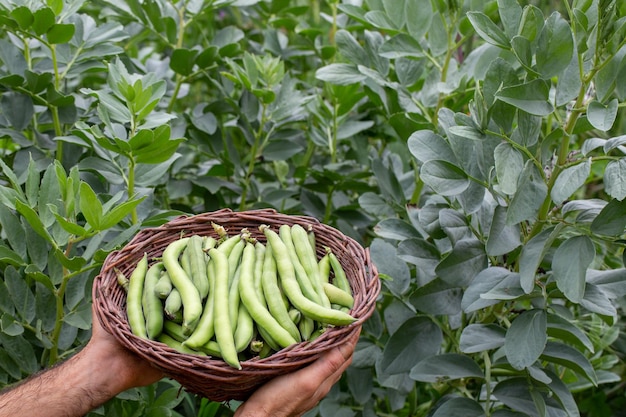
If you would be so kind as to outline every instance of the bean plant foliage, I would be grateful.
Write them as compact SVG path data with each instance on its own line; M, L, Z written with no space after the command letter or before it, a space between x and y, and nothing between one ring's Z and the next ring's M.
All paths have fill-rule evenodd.
M141 228L160 225L176 216L228 208L239 210L270 207L284 213L312 215L368 246L384 284L375 313L364 327L350 369L308 416L379 416L606 417L623 413L626 342L623 336L626 275L624 264L626 196L626 3L616 0L569 0L561 2L493 0L0 0L0 386L9 386L76 353L89 340L91 325L91 284L107 254L128 242ZM165 379L151 386L124 392L90 414L94 416L212 416L232 414L238 403L218 404L185 392L175 381Z

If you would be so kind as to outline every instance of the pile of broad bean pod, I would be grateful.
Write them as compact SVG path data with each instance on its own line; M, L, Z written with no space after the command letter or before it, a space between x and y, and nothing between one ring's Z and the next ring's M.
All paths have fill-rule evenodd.
M302 341L313 340L329 327L347 325L356 320L348 313L354 302L346 275L335 254L329 248L318 261L315 249L315 235L298 224L280 226L277 232L264 225L258 227L267 240L263 242L251 237L247 229L242 229L237 235L229 235L221 225L213 224L219 238L197 235L184 236L168 244L164 250L161 258L149 260L146 254L137 264L129 277L117 271L118 282L127 292L126 310L131 331L138 336L162 342L181 352L219 357L234 368L241 369L240 361L254 356L266 357L283 348Z

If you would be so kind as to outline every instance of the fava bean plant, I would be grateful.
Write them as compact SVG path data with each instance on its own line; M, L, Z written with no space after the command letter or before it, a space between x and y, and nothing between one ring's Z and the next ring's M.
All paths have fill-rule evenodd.
M91 325L91 284L108 253L123 246L142 228L163 224L176 216L228 208L239 210L271 207L284 214L310 214L368 247L384 283L375 314L364 326L353 363L342 379L308 416L608 417L623 414L626 343L624 337L626 189L625 127L626 79L626 2L615 0L129 0L0 0L0 386L7 386L74 354L89 340ZM230 416L238 403L218 404L186 392L173 380L165 379L148 387L123 392L89 416Z

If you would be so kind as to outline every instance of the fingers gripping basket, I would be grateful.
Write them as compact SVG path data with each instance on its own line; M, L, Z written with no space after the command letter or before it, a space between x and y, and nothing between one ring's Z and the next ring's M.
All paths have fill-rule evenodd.
M145 359L168 376L180 382L185 389L215 401L245 400L261 385L274 377L294 371L312 362L325 352L341 344L359 331L363 323L373 312L380 287L377 270L370 260L369 251L347 236L311 217L282 215L273 210L259 210L240 212L224 210L192 216L179 217L162 226L141 230L123 249L111 253L105 261L100 273L95 279L93 289L94 310L102 326L123 345ZM231 235L246 227L254 237L265 243L265 237L257 227L264 223L276 231L281 224L299 224L306 228L310 226L315 234L318 258L322 256L326 247L330 247L337 256L345 271L354 295L354 306L349 313L358 320L344 327L334 327L312 342L302 342L281 350L268 357L261 359L257 357L241 362L242 370L235 370L221 359L180 353L162 343L138 337L132 334L126 317L126 294L117 283L115 267L128 276L145 252L150 259L160 256L167 245L181 236L197 234L218 237L212 226L212 222L222 225Z

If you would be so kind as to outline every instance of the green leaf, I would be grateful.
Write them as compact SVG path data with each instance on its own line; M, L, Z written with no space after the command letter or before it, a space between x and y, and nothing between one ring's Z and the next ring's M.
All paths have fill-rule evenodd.
M397 249L397 256L404 261L416 266L421 273L420 276L424 280L428 281L436 277L435 269L441 258L439 251L434 244L421 238L410 238L400 242Z
M491 267L480 270L471 281L463 295L462 302L462 308L467 313L482 309L492 305L498 304L503 297L487 297L486 295L490 293L497 294L506 294L510 297L515 298L521 294L521 290L519 286L519 274L502 267Z
M587 282L584 292L584 296L580 303L581 306L591 312L596 313L601 316L604 321L611 326L613 326L618 317L616 308L612 301L609 299L608 295L597 286Z
M475 11L471 11L466 14L469 20L479 36L489 43L507 50L510 46L509 38L488 16L481 12Z
M15 252L9 248L3 245L0 245L0 262L9 264L15 266L20 266L24 264L24 260Z
M535 218L548 193L548 188L541 173L530 159L526 163L519 179L517 190L511 201L510 205L507 212L507 224L516 224L526 220Z
M605 191L613 198L619 200L626 198L626 181L622 180L626 177L626 158L620 158L622 159L610 161L605 168L604 177Z
M456 157L452 149L448 143L444 138L430 130L420 130L413 133L409 138L407 143L410 152L417 160L423 163L432 160L441 160L456 164Z
M530 239L522 248L519 261L520 285L527 294L533 290L535 284L535 280L538 273L538 269L547 252L558 235L563 226L558 226L545 229L535 236Z
M368 11L364 16L368 23L379 29L387 31L392 34L396 33L400 28L386 13L380 10Z
M4 349L15 363L17 363L22 371L27 374L32 374L39 370L38 362L33 347L22 335L14 336L10 336L0 332L0 342Z
M33 293L26 282L23 276L12 267L7 267L4 278L8 291L15 306L18 315L27 323L31 323L35 318L35 298Z
M19 213L23 216L34 231L54 246L56 245L55 241L46 228L43 224L36 211L27 205L18 200L16 203L16 208Z
M461 287L467 286L474 277L481 271L487 267L487 257L485 253L483 244L480 241L471 239L466 239L458 241L453 250L436 266L436 272L439 277L450 284L457 285Z
M506 356L509 362L514 369L520 370L532 365L537 361L544 350L547 342L547 316L545 311L540 309L533 309L524 312L514 319L506 334L504 347Z
M459 313L461 309L462 290L458 287L447 283L439 278L436 278L419 288L411 294L409 301L417 310L427 314L438 315L453 315Z
M555 204L560 205L573 194L584 185L591 172L591 158L590 158L575 165L567 168L560 172L551 190L551 197Z
M378 49L378 53L381 57L389 59L396 59L404 57L420 58L425 55L424 49L418 40L404 33L400 33L386 40L384 44Z
M495 209L488 236L486 246L486 253L490 256L497 256L506 254L512 251L521 245L519 225L507 225L506 222L507 210L505 207L498 205Z
M577 346L581 349L587 349L593 354L595 350L593 344L587 335L574 324L570 321L562 317L555 314L548 314L547 319L547 332L550 337L556 338L561 340L564 342Z
M86 182L81 182L80 187L80 209L89 225L95 230L103 230L101 224L103 220L103 207L97 196L91 187Z
M608 131L612 128L616 118L619 104L618 99L615 98L609 102L606 106L598 101L594 100L589 103L587 110L587 118L593 127L602 131Z
M536 61L537 68L545 80L558 75L566 69L571 61L574 50L574 42L571 28L569 23L563 19L558 12L553 12L546 21L540 34L537 40Z
M403 12L406 17L406 26L409 33L413 39L421 39L429 30L433 17L432 4L430 0L407 0Z
M457 166L449 162L440 160L429 160L423 164L420 170L420 175L425 184L432 188L438 194L445 196L454 196L460 194L468 188L470 180L465 172Z
M10 15L18 24L21 29L26 30L33 24L34 18L33 14L29 8L25 6L20 6L10 11Z
M411 379L422 382L437 383L464 378L484 378L483 372L476 362L469 357L465 355L453 353L447 353L426 358L416 364L410 371L409 375Z
M184 48L176 48L172 53L170 61L170 68L178 74L185 76L192 74L196 58L199 52L196 50Z
M141 198L135 199L123 203L118 205L111 210L104 214L101 221L100 227L104 230L111 228L116 225L125 217L131 213L141 202L145 200L145 196Z
M588 270L586 279L588 284L592 284L597 287L610 298L619 298L626 295L626 269L622 268L615 268L617 269L605 270L598 270L590 269Z
M34 105L32 99L27 95L12 93L4 93L0 99L0 110L14 129L18 131L23 130L29 126L32 120L34 113Z
M358 83L364 81L367 77L361 73L355 65L347 64L338 63L334 64L331 64L321 68L316 71L315 76L319 80L339 85L348 85Z
M503 328L495 324L470 324L463 329L460 339L460 351L464 353L477 353L489 350L497 349L503 346L505 342L505 338L506 330Z
M519 29L521 21L522 12L522 8L516 0L497 0L499 16L504 27L505 32L508 37L512 37L519 33Z
M372 260L377 267L380 273L386 274L392 278L392 281L385 281L384 284L395 294L399 296L407 291L410 283L410 272L406 264L397 258L395 247L381 239L374 239L370 246L371 256Z
M374 232L379 236L388 239L393 239L402 241L406 239L419 238L420 236L413 226L405 221L394 218L386 219L379 222L374 228Z
M517 189L517 184L524 167L524 160L521 152L508 143L504 142L495 148L494 152L495 168L499 188L504 193L510 195L514 195Z
M52 44L57 44L68 43L72 38L75 32L75 26L72 24L59 24L55 23L46 33L48 41Z
M435 354L440 350L443 337L440 329L429 319L422 317L413 317L405 322L391 335L384 348L380 365L386 375L392 375L407 372L420 361Z
M555 251L552 261L552 272L553 278L556 282L558 287L569 300L576 303L580 302L583 297L585 289L585 281L587 269L595 257L595 248L592 240L588 236L582 235L569 238L562 243ZM576 253L576 257L571 255Z
M544 80L536 79L526 83L512 86L504 87L494 95L497 99L524 111L530 114L543 117L549 115L554 111L554 107L549 101L549 86Z
M595 386L597 386L597 377L594 368L587 358L580 352L574 348L563 343L549 341L546 345L541 357L542 360L558 364L573 370L589 380Z
M369 65L370 61L367 53L365 50L349 31L341 29L336 32L335 40L340 53L349 62L353 64Z
M473 399L461 397L457 397L455 398L451 398L444 402L442 405L438 406L432 417L484 417L485 414L480 404Z
M32 27L36 34L40 36L44 34L49 31L51 27L55 24L56 17L52 9L48 7L37 9L33 14L34 19Z

